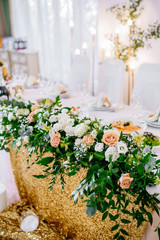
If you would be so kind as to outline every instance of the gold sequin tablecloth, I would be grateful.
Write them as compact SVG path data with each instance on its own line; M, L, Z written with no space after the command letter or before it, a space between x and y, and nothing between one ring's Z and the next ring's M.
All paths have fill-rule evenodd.
M82 169L79 173L74 176L65 178L66 184L63 191L58 180L51 191L48 189L49 179L35 179L32 175L42 173L42 167L38 165L34 165L29 169L27 169L27 153L22 151L25 149L23 147L16 155L16 150L13 150L10 155L11 162L14 175L21 199L22 199L21 208L25 208L24 202L28 202L30 206L34 208L40 219L41 224L39 225L39 229L32 233L34 236L29 236L21 231L19 227L20 216L19 211L17 214L17 209L18 205L11 206L0 214L0 239L16 239L20 240L31 239L51 239L55 240L62 239L87 240L109 240L113 239L113 234L110 230L113 225L113 223L106 219L102 222L102 214L98 212L91 218L88 217L85 211L85 205L80 199L77 205L74 206L73 199L70 199L70 195L84 176L86 172ZM124 228L130 233L130 237L125 239L134 240L140 240L142 237L146 227L147 223L137 229L136 225L136 221L133 221ZM4 229L5 232L5 223L10 235L2 235ZM49 235L41 236L42 232L47 234L47 230ZM32 156L31 162L35 157L36 156ZM130 208L132 208L131 204Z

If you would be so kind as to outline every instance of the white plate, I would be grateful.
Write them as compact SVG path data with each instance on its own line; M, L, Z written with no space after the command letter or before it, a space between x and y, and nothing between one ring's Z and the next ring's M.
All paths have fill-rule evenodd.
M152 122L148 120L146 120L147 125L152 126L150 127L160 128L160 123L158 122Z
M133 132L131 133L127 133L122 131L124 135L128 135L133 133L136 132L140 134L143 134L147 127L146 123L144 122L146 121L140 121L136 119L131 119L125 118L123 119L116 119L111 122L112 123L114 121L121 121L130 122L130 120L133 124L133 125L141 127L141 129ZM116 129L117 131L117 128L113 128Z

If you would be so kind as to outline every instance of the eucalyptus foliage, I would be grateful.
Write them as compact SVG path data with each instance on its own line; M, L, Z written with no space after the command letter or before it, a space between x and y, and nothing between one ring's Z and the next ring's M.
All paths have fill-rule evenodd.
M42 175L34 175L35 178L42 179L51 176L51 181L48 189L52 189L58 176L63 189L65 186L65 176L71 177L82 169L86 169L86 177L78 184L77 182L77 188L70 195L76 205L80 198L86 203L86 213L90 218L99 210L102 214L102 220L109 218L113 223L112 231L114 232L114 239L124 239L130 234L124 229L124 225L130 224L129 216L137 221L137 229L144 222L149 222L152 224L152 218L151 209L155 210L159 216L159 211L157 194L151 194L147 191L146 186L154 186L160 183L160 162L155 153L155 149L160 144L158 138L150 134L146 133L143 135L130 135L126 136L121 133L117 142L114 147L110 147L109 145L102 143L103 136L110 131L112 134L112 129L111 125L107 126L100 120L85 117L78 113L78 109L62 107L58 96L52 104L49 100L45 100L39 105L39 109L35 113L31 122L28 121L28 117L34 104L30 102L26 103L22 101L10 100L12 101L5 100L0 103L0 139L1 149L9 151L16 147L18 153L21 146L25 146L28 152L28 171L32 171L32 165L37 164L44 167ZM120 181L121 177L127 173L132 179L131 184L126 188L122 188ZM60 133L60 144L56 147L52 146L50 141L52 134L57 131ZM85 145L83 139L85 135L93 136L94 139L93 144ZM29 160L33 153L37 153L37 158L33 163ZM42 157L45 152L50 153L48 157ZM113 153L107 155L108 151L114 149ZM128 208L129 204L132 204L132 209ZM160 233L159 227L157 226L158 233ZM11 149L8 148L10 143Z

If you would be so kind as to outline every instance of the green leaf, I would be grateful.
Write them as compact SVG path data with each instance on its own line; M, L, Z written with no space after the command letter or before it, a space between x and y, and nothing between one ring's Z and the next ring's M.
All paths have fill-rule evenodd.
M120 210L125 214L131 215L129 214L131 214L128 210L124 209Z
M10 152L10 149L9 148L5 148L6 153L7 152Z
M158 234L159 240L160 240L160 228L158 228Z
M103 214L102 219L103 222L104 218L105 220L108 215L108 211L107 211Z
M118 232L114 235L113 239L117 239L119 235L119 232Z
M111 231L114 231L118 229L119 228L119 224L117 224L111 228Z
M124 229L120 229L120 230L124 235L129 236L128 231L127 233Z
M78 201L78 191L74 196L74 204L76 205Z
M152 225L153 221L153 218L151 213L150 212L146 212L146 213L148 217L148 219L151 225Z
M38 179L42 179L46 177L46 175L34 175L32 176Z
M107 183L111 186L113 186L112 180L111 179L109 175L106 179Z
M88 163L81 160L80 162L85 166L87 167L88 165Z
M138 173L141 175L145 174L144 173L144 167L142 165L138 165L137 168Z
M119 240L125 240L125 238L121 235L116 239Z
M16 140L13 140L11 148L11 152L12 151L16 143Z
M97 206L92 207L88 207L86 203L86 212L88 216L88 217L92 217L96 212L97 210Z
M36 163L36 164L41 165L47 166L48 164L52 162L54 158L52 157L47 157L43 158Z
M130 221L126 219L121 219L121 222L127 224L131 222L132 221Z
M94 155L94 157L98 159L100 161L102 161L104 158L104 154L97 152L95 152Z

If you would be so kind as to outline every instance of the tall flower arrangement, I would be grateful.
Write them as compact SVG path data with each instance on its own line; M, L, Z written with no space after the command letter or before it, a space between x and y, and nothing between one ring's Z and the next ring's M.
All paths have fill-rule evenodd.
M152 215L148 209L154 209L159 216L158 198L156 193L151 194L149 188L160 183L160 173L159 169L160 165L160 161L157 157L156 152L156 147L160 144L158 138L146 133L143 135L126 136L113 130L111 125L107 126L100 120L83 117L79 114L79 108L74 108L62 107L58 96L53 103L49 100L45 100L38 104L28 103L14 100L10 101L6 100L0 103L0 148L9 151L16 147L18 152L22 145L26 147L29 155L28 160L30 164L30 157L33 153L37 153L37 160L33 163L43 167L43 174L39 175L34 175L35 178L44 178L52 176L49 188L52 189L58 175L63 189L65 186L65 176L73 176L82 168L86 169L86 175L71 195L75 204L81 199L85 197L86 211L89 217L93 216L98 211L102 212L102 221L107 217L115 223L111 230L115 232L114 239L125 239L129 234L124 228L124 224L130 223L129 216L137 220L137 228L145 221L149 221L152 225ZM44 152L51 152L51 157L43 157ZM131 203L135 206L131 211L127 206ZM9 143L11 143L11 149L7 148ZM122 218L122 213L127 217ZM158 232L160 233L160 229L157 227ZM134 196L134 199L129 196Z
M154 38L155 39L160 38L160 23L157 21L148 25L148 27L144 29L144 28L139 27L137 23L138 18L142 15L144 9L142 6L143 0L128 0L128 5L123 3L115 5L107 10L108 11L114 14L117 20L123 25L127 25L129 26L128 37L128 41L122 42L121 43L120 38L117 38L117 35L113 36L111 35L107 35L106 37L113 41L115 47L116 57L122 60L128 65L128 62L131 57L137 57L138 50L145 47L146 46L151 47L149 40Z

